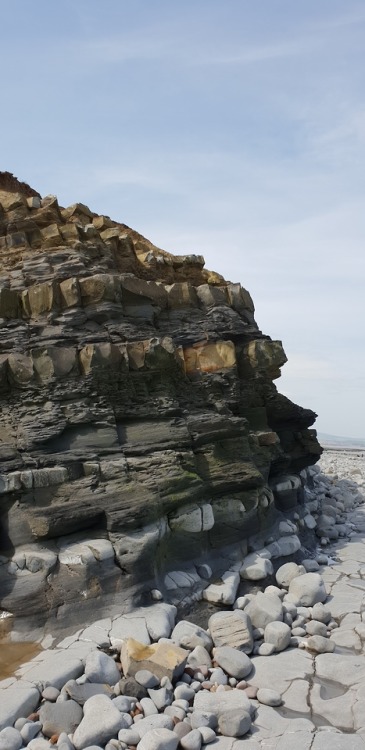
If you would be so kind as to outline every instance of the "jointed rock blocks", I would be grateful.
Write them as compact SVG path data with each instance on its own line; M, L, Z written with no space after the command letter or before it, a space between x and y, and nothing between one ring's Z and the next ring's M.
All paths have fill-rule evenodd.
M295 550L297 537L272 533L277 519L275 508L292 509L304 491L298 471L316 461L321 451L311 426L316 416L279 395L273 383L286 359L281 343L261 334L254 320L254 307L248 291L205 269L201 255L172 256L124 225L97 215L81 203L62 209L53 195L42 198L31 189L4 175L0 182L0 326L0 395L2 403L0 444L1 544L0 574L1 608L16 616L18 632L29 631L49 618L62 627L74 617L94 615L98 609L106 614L144 590L163 589L176 601L205 587L210 582L196 572L200 563L218 564L220 550L229 550L233 560L242 559L254 534L272 546L273 557ZM238 569L227 576L234 589L239 580ZM268 561L260 564L265 573L271 569ZM223 590L218 580L217 597Z

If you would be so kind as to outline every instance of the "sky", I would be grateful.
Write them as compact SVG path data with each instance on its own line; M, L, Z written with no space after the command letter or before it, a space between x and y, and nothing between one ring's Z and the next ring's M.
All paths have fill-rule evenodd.
M1 143L0 169L10 171L43 194L56 194L63 206L79 201L138 230L157 245L172 252L204 254L207 267L248 288L254 299L258 324L264 333L282 341L289 360L276 386L294 401L318 412L317 429L323 433L365 438L365 247L365 5L363 0L139 0L36 0L0 0L1 43L0 47Z

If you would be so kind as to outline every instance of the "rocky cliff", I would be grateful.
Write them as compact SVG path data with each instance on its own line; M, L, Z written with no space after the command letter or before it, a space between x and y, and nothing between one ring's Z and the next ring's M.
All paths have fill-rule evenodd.
M230 560L244 556L253 539L273 540L279 511L293 508L303 497L301 470L318 460L321 450L311 426L316 415L281 396L273 383L286 359L281 343L261 333L255 321L252 299L243 287L205 269L201 255L175 256L161 250L129 227L94 213L81 203L63 209L53 195L44 197L4 172L0 177L0 348L0 479L1 507L0 607L13 616L16 632L31 632L46 620L59 627L123 605L156 588L176 600L207 585L205 570L227 554Z

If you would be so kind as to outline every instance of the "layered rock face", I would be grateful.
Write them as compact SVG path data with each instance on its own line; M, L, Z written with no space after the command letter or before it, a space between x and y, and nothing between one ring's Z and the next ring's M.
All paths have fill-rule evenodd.
M62 209L53 195L42 198L28 186L0 175L0 348L0 472L1 514L0 607L14 616L19 631L47 619L60 625L119 607L144 590L173 588L169 571L190 569L190 585L200 581L196 566L235 549L245 555L248 538L270 532L275 522L275 507L284 510L302 499L301 470L318 459L321 449L311 428L316 415L279 395L273 382L286 360L281 342L272 340L257 328L251 296L245 289L204 268L204 259L198 255L174 256L159 249L128 227L92 212L81 203Z

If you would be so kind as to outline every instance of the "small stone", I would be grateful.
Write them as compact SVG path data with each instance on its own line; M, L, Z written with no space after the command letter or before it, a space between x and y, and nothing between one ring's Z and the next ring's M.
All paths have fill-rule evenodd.
M250 617L253 628L265 628L267 624L273 621L282 621L283 616L282 607L282 603L279 597L258 592L251 600L244 611Z
M307 633L307 632L306 628L302 627L294 627L296 628L292 628L291 632L293 637L304 637Z
M254 581L262 580L273 573L273 566L270 560L261 556L256 553L252 553L246 557L240 570L240 574L243 579Z
M197 625L186 620L181 620L176 625L171 634L171 640L179 646L183 645L184 648L193 649L198 646L203 646L209 653L212 647L212 639L208 632Z
M126 696L122 696L120 695L113 699L112 700L113 705L115 705L120 712L123 713L129 713L131 709L131 703L130 699Z
M180 739L180 743L181 747L185 750L200 750L202 743L202 735L198 729L194 729Z
M321 603L315 603L312 610L312 615L313 619L326 624L330 623L331 617L331 613L329 609Z
M335 649L335 645L334 641L319 635L312 635L307 640L307 648L310 650L320 654L327 653L332 653Z
M191 727L194 729L199 729L203 727L208 727L214 730L218 724L218 720L216 714L211 712L206 712L194 711L191 715Z
M312 606L318 602L325 602L327 595L323 578L317 573L305 573L305 574L292 579L289 586L289 593L294 596L298 603L307 607Z
M137 730L141 739L144 735L148 733L153 729L161 728L165 728L173 730L174 724L172 718L164 714L158 714L143 718L139 718L138 723L135 724L136 732ZM137 718L135 716L135 721Z
M201 732L202 740L203 744L210 744L210 743L215 741L216 737L214 730L209 727L204 727L204 726L199 728L200 734Z
M148 670L138 670L134 676L136 681L141 685L147 689L149 688L153 688L157 687L160 683L159 679L151 672Z
M75 700L68 700L64 702L58 703L45 702L40 708L39 717L42 724L42 732L47 737L64 732L69 735L74 732L80 723L83 717L83 712L81 707Z
M288 589L291 581L295 578L302 575L306 571L302 565L298 565L294 562L288 562L283 565L277 570L276 575L276 581L280 587Z
M12 727L6 727L0 731L0 750L20 750L23 745L23 740L20 732L16 729Z
M181 699L190 702L195 696L195 691L192 687L185 685L179 685L175 688L174 693L174 699L177 700Z
M167 706L164 710L164 714L174 719L174 718L178 719L179 722L182 722L186 716L186 711L178 706L171 704L173 705Z
M285 595L285 591L277 586L273 585L270 585L265 588L263 593L266 594L272 594L282 599Z
M109 656L101 651L94 650L87 654L85 662L85 674L89 682L113 685L120 679L120 673L114 660Z
M309 635L318 635L323 637L327 637L327 626L322 622L316 620L312 620L307 623L306 628L306 633Z
M227 676L224 671L219 667L215 667L217 668L212 669L210 673L210 681L214 684L223 685L223 686L227 684L228 680Z
M141 700L143 697L147 697L147 690L141 685L132 677L128 677L120 680L119 684L120 690L122 696L134 696L137 700Z
M288 647L290 642L291 634L291 630L289 626L282 622L275 621L268 624L265 629L265 642L268 643L273 644L276 652L282 651Z
M40 721L34 722L27 722L20 731L21 736L24 743L27 744L33 739L35 738L38 733L42 730L42 725Z
M243 652L229 646L222 646L216 648L214 651L214 658L217 664L229 675L237 679L241 679L247 676L252 671L253 667L251 659Z
M118 733L118 740L130 746L136 745L139 743L140 739L139 733L137 731L134 727L126 729L121 729Z
M190 726L186 723L183 721L179 721L175 726L173 731L176 733L180 740L181 742L181 738L185 736L191 732L191 726Z
M237 709L232 709L221 714L218 720L218 724L220 731L223 736L234 737L240 737L245 735L249 730L251 726L251 719L250 714L248 711Z
M313 559L304 559L303 561L302 559L302 564L306 571L307 572L317 572L320 568L318 561Z
M210 668L212 665L211 658L207 650L202 646L196 646L190 653L188 657L188 664L192 669L199 668L204 675L203 667Z
M153 702L158 710L161 710L172 703L172 691L165 687L162 687L158 689L148 689L148 693L150 698Z
M257 693L257 700L261 703L268 706L274 707L282 705L283 701L281 695L277 691L267 688L260 688Z
M179 742L179 738L176 733L171 730L164 728L157 728L150 731L142 737L138 745L139 750L176 750L177 746Z
M258 648L258 655L263 656L269 656L275 652L275 645L271 643L269 643L263 642Z
M155 704L151 698L150 698L144 697L146 698L142 698L139 705L141 706L144 716L148 716L150 715L157 714L158 710Z
M44 689L42 693L42 697L47 701L51 702L55 702L60 694L60 692L57 688L50 686L49 686Z
M73 735L73 740L76 750L82 750L91 744L104 745L113 737L117 735L121 727L121 714L108 697L104 695L95 695L88 699L84 705L84 716Z

